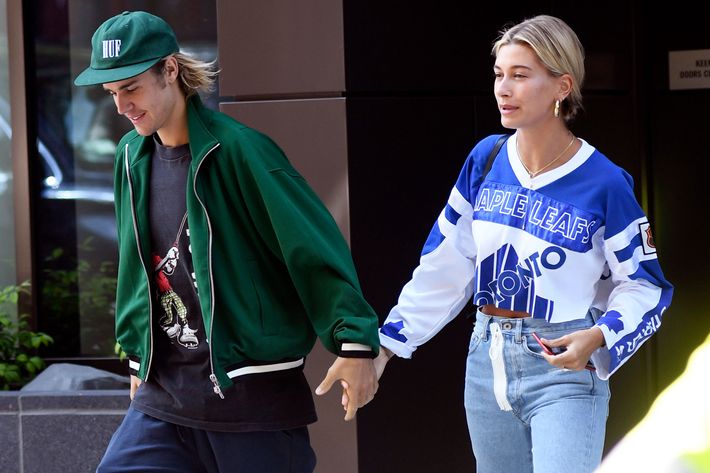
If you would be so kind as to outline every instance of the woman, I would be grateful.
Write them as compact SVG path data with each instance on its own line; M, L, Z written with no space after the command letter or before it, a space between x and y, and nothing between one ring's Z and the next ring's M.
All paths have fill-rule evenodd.
M581 87L584 75L584 51L575 33L561 20L548 16L537 16L506 30L493 46L495 82L494 89L503 127L515 130L496 158L488 175L483 175L497 136L486 137L472 150L442 212L428 237L419 264L379 332L383 349L376 362L379 375L393 354L406 358L456 316L470 297L479 308L468 354L465 395L468 426L479 472L591 472L601 462L609 395L608 379L656 330L672 295L672 286L663 278L647 219L634 197L631 177L584 140L573 135L567 125L581 108Z

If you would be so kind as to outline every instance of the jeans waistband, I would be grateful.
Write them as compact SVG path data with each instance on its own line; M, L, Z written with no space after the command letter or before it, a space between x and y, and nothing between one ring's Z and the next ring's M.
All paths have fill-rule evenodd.
M491 316L485 314L479 309L476 313L476 320L474 332L485 340L490 334L490 324L494 322L500 326L503 332L513 333L515 337L516 342L520 342L522 336L529 335L533 332L547 330L582 330L593 326L598 315L595 313L595 309L590 309L585 316L585 317L564 322L552 323L544 319L528 317L524 318L515 318Z

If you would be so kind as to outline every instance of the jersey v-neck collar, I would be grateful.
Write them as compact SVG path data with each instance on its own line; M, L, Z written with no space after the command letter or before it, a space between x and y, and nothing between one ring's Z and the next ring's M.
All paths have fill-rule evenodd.
M596 149L580 138L582 145L572 158L562 165L532 178L529 175L522 164L517 151L517 132L510 137L507 143L507 151L509 163L517 179L522 187L534 190L540 189L554 182L572 172L584 163Z

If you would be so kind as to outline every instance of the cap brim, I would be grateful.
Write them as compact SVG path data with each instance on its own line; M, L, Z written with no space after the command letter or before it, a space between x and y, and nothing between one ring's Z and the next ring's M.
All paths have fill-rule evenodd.
M86 69L76 77L74 84L77 86L85 86L109 83L125 80L138 75L146 71L163 58L159 57L151 60L136 64L110 69L94 69L90 67Z

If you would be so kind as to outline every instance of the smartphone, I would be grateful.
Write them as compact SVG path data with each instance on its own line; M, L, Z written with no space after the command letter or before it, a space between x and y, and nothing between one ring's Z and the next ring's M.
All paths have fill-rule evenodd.
M553 352L552 348L544 344L538 335L534 332L532 334L537 343L538 343L546 354L551 355L555 355L560 353L560 351L556 352L558 353Z
M532 334L537 343L538 343L546 354L551 355L556 355L563 352L565 349L557 349L557 351L553 351L553 348L546 345L542 341L538 335L534 331ZM596 371L596 369L592 363L588 362L584 368L591 371Z

